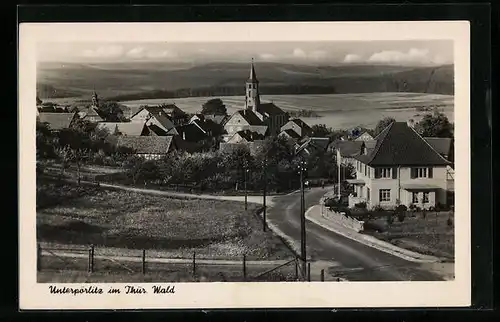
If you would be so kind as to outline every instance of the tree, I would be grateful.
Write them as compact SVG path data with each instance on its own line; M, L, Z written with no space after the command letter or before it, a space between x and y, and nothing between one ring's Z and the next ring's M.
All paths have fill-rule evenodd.
M328 128L325 124L316 124L311 127L311 136L316 137L327 137L334 131L330 128Z
M121 122L125 121L125 119L123 111L121 107L121 105L116 102L112 101L105 101L100 103L99 108L99 114L108 122Z
M201 113L205 115L227 115L227 111L226 107L223 102L220 98L209 99L206 103L203 104Z
M43 102L39 97L37 94L36 99L36 105L41 105Z
M384 118L378 122L374 130L374 134L375 136L382 132L385 128L397 120L391 117L386 117Z
M37 160L47 159L55 156L55 148L56 138L52 133L47 123L37 122L36 125L36 150Z
M416 124L415 128L419 134L425 137L434 137L449 138L453 138L453 124L449 122L448 118L445 114L436 110L431 114L427 114L423 117L421 121Z

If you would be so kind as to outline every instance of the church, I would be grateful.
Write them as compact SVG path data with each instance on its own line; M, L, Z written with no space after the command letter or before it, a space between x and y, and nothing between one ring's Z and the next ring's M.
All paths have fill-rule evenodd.
M254 132L261 136L279 135L282 125L287 123L289 119L289 115L273 103L263 103L260 98L259 83L256 75L253 60L250 69L250 74L245 86L245 104L244 109L238 111L229 117L225 123L224 128L227 133L224 137L224 141L229 142L234 135L241 131Z

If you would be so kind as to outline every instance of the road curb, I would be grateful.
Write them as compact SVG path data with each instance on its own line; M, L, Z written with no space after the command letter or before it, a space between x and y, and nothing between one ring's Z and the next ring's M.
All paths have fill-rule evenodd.
M359 236L363 238L359 238L355 237L351 234L346 233L334 228L330 225L326 225L310 215L311 210L320 205L316 205L309 208L305 213L306 219L326 229L350 239L358 242L365 245L409 261L413 262L424 263L438 262L442 261L439 258L431 256L421 254L404 249L383 241L371 236L365 235Z

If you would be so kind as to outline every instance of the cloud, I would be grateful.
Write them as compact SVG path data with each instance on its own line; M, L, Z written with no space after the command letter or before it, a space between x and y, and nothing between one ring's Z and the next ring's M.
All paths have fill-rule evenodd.
M177 54L171 51L167 50L163 50L161 51L152 51L148 52L147 57L150 58L154 59L157 58L177 58Z
M322 60L328 57L328 52L324 50L316 50L309 52L307 52L300 48L295 48L292 53L292 57L295 58L305 60Z
M382 63L436 63L435 57L431 55L430 51L426 49L411 48L408 52L396 51L383 51L373 54L368 60L369 62Z
M273 54L263 53L264 54L259 54L259 59L266 61L275 60L276 58L277 57Z
M344 59L343 62L348 63L352 63L359 62L363 61L363 59L360 55L356 54L347 54Z
M307 55L304 50L303 50L299 48L295 48L293 51L292 55L297 58L303 58L301 59L307 58Z
M106 45L93 49L87 49L83 51L83 55L84 57L95 58L110 58L122 56L124 52L124 48L122 46L116 45Z
M136 47L131 49L126 53L127 57L136 58L142 58L145 56L146 52L145 48L143 47Z

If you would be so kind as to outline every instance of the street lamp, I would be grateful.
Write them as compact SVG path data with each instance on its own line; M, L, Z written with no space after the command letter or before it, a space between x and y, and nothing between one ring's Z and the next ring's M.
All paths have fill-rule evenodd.
M301 222L301 255L303 264L302 267L302 273L305 278L306 275L306 264L307 260L306 255L306 240L305 217L305 209L304 186L304 173L307 169L307 163L304 161L300 161L298 167L300 175L301 197L301 212L300 216Z
M247 201L248 197L247 184L247 173L249 173L248 165L245 164L244 167L244 185L245 197L244 201L245 205L245 209L246 211L248 207L248 203Z
M264 160L262 165L263 167L263 212L263 230L265 233L266 229L266 204L267 176L267 160Z

